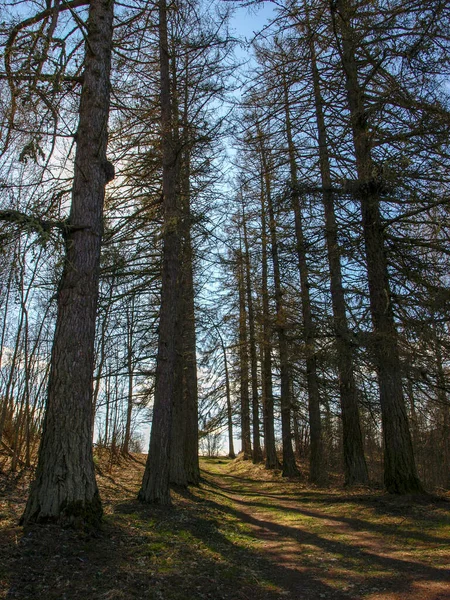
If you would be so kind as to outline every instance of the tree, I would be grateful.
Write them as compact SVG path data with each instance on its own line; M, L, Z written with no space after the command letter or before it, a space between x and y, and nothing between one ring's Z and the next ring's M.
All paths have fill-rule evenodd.
M242 259L244 261L245 281L246 296L248 316L249 334L250 364L251 379L252 399L252 443L253 441L252 452L253 462L256 463L262 462L262 452L260 442L259 409L258 379L257 370L257 356L256 345L255 322L255 316L253 304L249 244L247 230L246 217L244 207L244 199L242 196L242 224L244 248Z
M280 365L281 416L282 422L283 457L282 475L289 477L298 475L295 459L292 447L291 414L292 409L291 394L291 380L289 363L288 346L286 335L286 321L285 308L283 304L283 296L280 271L276 220L272 197L270 160L263 135L259 125L257 125L257 141L261 164L261 168L264 185L264 192L269 220L268 227L270 234L276 309L276 327L278 338L278 345Z
M102 509L95 479L92 452L92 395L95 325L98 291L103 208L105 185L113 176L113 166L106 160L107 129L109 109L113 10L114 6L112 0L91 0L87 30L84 74L80 103L71 210L67 225L65 243L66 253L64 269L58 292L58 311L49 378L47 405L36 473L22 521L25 524L50 521L63 522L78 520L96 526L101 519Z
M241 450L246 461L252 458L250 416L249 382L249 362L248 343L247 312L245 286L244 259L241 247L236 253L236 265L239 302L239 368L240 390L240 407L241 429Z
M385 451L384 464L384 482L388 492L403 493L422 491L422 487L417 476L411 438L403 395L401 369L398 345L398 336L393 313L383 227L380 211L380 183L374 176L376 165L372 157L368 118L363 91L359 82L355 48L356 35L351 26L351 15L354 9L349 3L340 1L333 10L333 16L342 44L341 58L345 81L358 178L356 195L361 204L362 220L367 264L371 311L374 329L372 344L378 371Z
M281 76L283 91L286 133L288 148L290 174L291 202L295 220L296 248L300 277L301 288L300 292L302 307L306 366L308 393L308 401L310 432L310 465L309 478L312 483L319 483L325 480L322 431L320 409L320 399L317 366L315 331L313 320L310 295L309 270L306 258L306 247L302 215L300 205L300 187L298 179L295 148L292 133L289 96L289 88L283 64Z
M174 416L172 426L171 461L171 482L176 484L185 486L189 484L198 485L200 478L200 473L198 459L198 399L197 376L196 343L196 332L194 296L193 253L191 236L190 183L190 159L189 152L184 152L181 168L181 186L182 220L181 230L182 238L182 273L180 285L180 323L177 373L177 390L174 397ZM185 106L185 121L187 118L187 106Z
M363 442L360 424L357 390L354 373L353 351L346 313L346 307L341 264L341 255L335 211L330 161L324 110L324 102L321 91L320 74L318 70L314 35L309 20L308 10L305 3L305 17L309 43L311 72L313 81L314 99L317 127L319 160L320 166L325 223L325 229L330 277L330 289L333 306L333 319L335 332L339 377L339 388L342 417L345 484L368 484L368 473L364 455Z
M163 207L163 254L161 276L161 300L159 330L159 344L156 368L154 414L148 462L140 495L141 500L169 503L169 495L166 477L166 462L171 463L169 479L181 485L199 482L198 450L197 383L194 297L194 282L192 236L193 211L191 205L198 190L194 191L192 182L206 174L198 167L199 157L206 163L205 154L209 147L211 138L207 127L209 106L222 91L224 69L214 64L228 42L227 37L222 41L220 34L227 15L220 16L217 26L215 22L202 29L202 18L191 5L174 10L166 5L159 4L159 36L160 52L162 185ZM218 133L222 119L214 119L210 128Z
M170 68L167 20L168 7L165 0L160 0L158 6L158 16L160 79L162 167L163 221L163 251L161 275L161 299L159 329L158 352L156 368L153 417L149 453L141 489L138 496L141 501L150 502L166 505L170 504L170 454L173 400L175 388L175 374L177 367L177 331L179 326L180 306L178 292L181 276L181 209L178 196L177 183L178 161L174 136L174 125L173 102L171 94Z
M265 457L265 467L268 469L274 469L279 467L279 463L276 451L274 423L274 406L272 372L272 327L269 303L268 274L268 237L266 208L264 186L264 174L261 168L260 181L260 199L261 209L260 213L261 223L261 290L262 296L261 319L262 323L261 346L261 378L263 414Z

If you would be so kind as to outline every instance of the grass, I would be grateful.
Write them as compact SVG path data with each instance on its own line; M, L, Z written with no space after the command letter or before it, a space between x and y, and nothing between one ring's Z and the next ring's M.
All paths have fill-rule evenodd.
M185 492L175 491L172 510L144 505L135 500L143 472L143 456L106 471L106 460L98 459L99 481L105 512L103 529L95 537L82 532L51 527L36 527L24 533L17 524L26 496L27 477L3 481L4 493L0 502L0 598L73 600L85 597L94 600L137 599L160 600L222 599L235 600L319 599L416 600L449 599L450 515L448 500L431 497L394 497L364 489L351 491L313 488L300 481L290 481L249 462L202 459L203 480L200 487Z

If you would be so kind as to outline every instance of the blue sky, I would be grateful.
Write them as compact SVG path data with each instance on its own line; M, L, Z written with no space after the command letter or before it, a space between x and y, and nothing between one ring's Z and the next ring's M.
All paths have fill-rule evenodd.
M269 18L273 16L275 5L271 2L262 2L255 6L238 8L232 21L232 28L239 37L247 38L249 40L253 37L255 33L261 30L266 25Z

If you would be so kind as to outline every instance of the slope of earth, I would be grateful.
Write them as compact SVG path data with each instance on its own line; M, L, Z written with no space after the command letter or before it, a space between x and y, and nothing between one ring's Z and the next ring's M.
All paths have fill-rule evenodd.
M26 498L27 476L0 479L0 598L25 600L39 598L50 600L133 600L280 600L350 600L450 600L450 503L444 499L429 497L390 497L380 493L311 488L298 481L286 481L276 474L240 460L206 459L202 460L203 478L201 486L188 492L174 491L174 507L165 509L143 505L135 500L143 472L145 456L140 455L111 467L105 457L98 459L98 479L105 510L104 527L96 534L47 526L23 530L17 524Z

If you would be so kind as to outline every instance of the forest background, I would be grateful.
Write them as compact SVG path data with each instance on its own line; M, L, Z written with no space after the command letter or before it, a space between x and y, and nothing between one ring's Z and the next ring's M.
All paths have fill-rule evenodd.
M450 475L448 215L449 195L449 8L442 2L296 2L276 3L270 23L245 44L253 59L242 65L242 44L229 29L233 3L116 3L113 25L103 31L99 24L112 17L112 2L91 1L90 9L80 0L64 3L4 3L1 29L3 60L0 76L1 126L1 253L0 432L8 470L34 464L46 407L54 441L41 443L41 453L55 456L65 432L74 431L69 446L81 449L72 470L91 461L79 439L90 444L95 417L95 444L117 456L144 450L139 427L156 419L154 447L161 453L144 483L155 471L182 485L198 480L197 435L209 455L219 451L222 431L228 432L228 455L233 456L237 429L244 457L294 476L301 474L315 484L325 484L331 476L346 484L376 483L398 493L449 487ZM91 317L67 316L65 335L57 323L74 289ZM92 268L76 260L94 244ZM26 518L39 513L32 500ZM36 479L45 478L44 458ZM94 207L85 199L101 199Z

